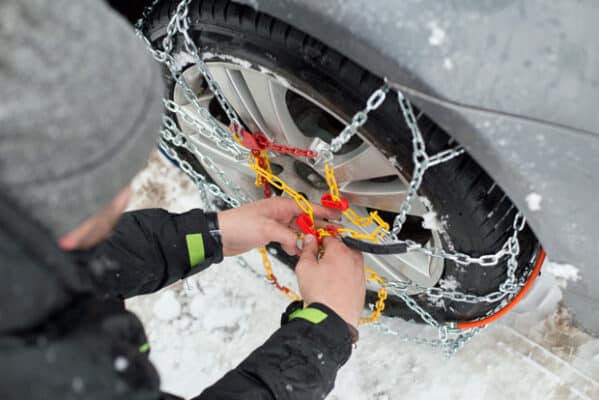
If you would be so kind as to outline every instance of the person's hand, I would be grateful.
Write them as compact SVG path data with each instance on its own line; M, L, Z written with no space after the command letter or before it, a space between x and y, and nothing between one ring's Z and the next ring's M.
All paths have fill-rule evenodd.
M301 251L297 247L297 234L298 228L295 224L295 220L302 212L293 199L285 198L272 198L254 202L240 207L224 211L218 213L218 220L222 239L224 256L234 256L245 252L257 247L261 247L271 242L278 242L289 255L298 255ZM316 226L322 226L326 224L322 219L328 219L337 220L341 218L341 213L336 210L328 209L318 205L313 205Z
M364 261L363 256L360 252L350 249L337 239L330 237L325 237L323 242L324 250L323 256L318 260L319 248L315 237L311 235L305 235L303 245L303 250L295 271L298 279L299 288L305 304L318 303L324 304L335 311L340 317L353 326L357 326L364 306L365 298L365 289Z

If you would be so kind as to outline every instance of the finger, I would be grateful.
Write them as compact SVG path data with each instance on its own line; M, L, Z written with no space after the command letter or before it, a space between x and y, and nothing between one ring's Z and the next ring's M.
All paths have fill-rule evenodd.
M338 229L344 228L344 225L336 223L333 223L326 221L318 219L316 219L315 222L315 226L317 229L320 228L325 228L328 226L333 226Z
M303 213L302 209L297 204L293 199L283 198L274 198L268 200L270 212L272 217L280 221L288 222ZM341 219L342 213L338 210L326 208L320 205L311 203L313 209L314 217L323 219L325 218L333 220L337 220Z
M296 232L287 226L277 223L273 223L266 226L268 241L272 241L280 243L284 251L290 255L298 255L297 241L297 237Z
M298 265L306 263L317 263L318 251L318 244L315 236L307 234L308 235L304 235L303 246Z
M314 216L318 218L336 220L340 220L342 216L342 214L339 210L328 208L322 206L317 204L313 204L313 208Z
M345 245L342 241L334 237L325 237L323 241L324 254L323 258L329 259L330 258L346 257L348 256L354 259L359 263L363 263L363 256L361 252L351 249Z
M322 242L325 253L329 250L335 250L339 249L343 250L344 247L346 247L341 241L334 237L330 237L328 236L323 238L323 242Z
M265 201L265 210L271 218L281 222L289 222L295 217L303 213L302 211L295 201L293 199L277 197L278 198L272 198Z

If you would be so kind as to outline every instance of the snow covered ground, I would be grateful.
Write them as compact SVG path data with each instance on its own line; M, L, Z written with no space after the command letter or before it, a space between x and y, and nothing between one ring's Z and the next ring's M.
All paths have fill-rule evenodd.
M451 359L446 359L439 350L401 341L398 337L382 333L371 326L361 327L361 339L349 362L340 370L335 388L328 399L482 399L599 399L599 339L591 337L571 326L566 310L560 306L561 288L576 276L568 267L546 263L544 271L531 292L512 314L484 330ZM279 317L288 300L263 279L258 252L252 252L244 256L251 268L240 266L235 259L229 259L185 281L171 286L155 294L132 299L127 305L144 320L151 347L151 357L161 374L163 390L187 397L197 394L236 365L278 328ZM146 169L134 181L135 196L129 208L162 207L174 212L181 212L202 205L193 185L180 171L155 153ZM417 335L432 335L425 327L385 317L382 322L396 331ZM274 269L281 282L295 288L293 273L273 258Z

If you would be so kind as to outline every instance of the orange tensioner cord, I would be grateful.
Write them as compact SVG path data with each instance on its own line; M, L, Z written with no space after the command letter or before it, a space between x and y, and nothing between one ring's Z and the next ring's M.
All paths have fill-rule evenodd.
M546 256L545 250L541 247L531 275L526 283L519 292L506 306L496 313L480 320L459 322L457 324L457 329L470 329L483 326L493 322L502 317L515 307L529 291L540 272L541 268Z

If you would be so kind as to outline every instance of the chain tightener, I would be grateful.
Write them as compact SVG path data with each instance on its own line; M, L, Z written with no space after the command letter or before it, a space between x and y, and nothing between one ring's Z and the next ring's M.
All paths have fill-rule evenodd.
M170 99L163 100L168 114L163 117L159 147L170 158L193 180L206 204L212 207L216 199L231 207L237 207L250 201L244 191L224 173L211 158L201 153L197 145L184 132L184 126L203 136L239 161L247 159L248 165L256 174L256 185L263 187L265 196L270 197L274 188L293 198L304 214L297 219L300 231L313 234L320 240L327 236L336 236L376 246L395 246L407 252L416 252L432 257L441 258L461 265L482 268L496 267L505 257L507 261L506 279L494 292L484 295L476 295L434 287L422 287L410 281L388 281L366 266L365 278L379 285L378 298L370 315L361 319L361 323L369 322L384 333L397 336L402 340L442 348L448 356L453 354L484 327L475 322L457 324L441 324L408 293L417 292L432 299L448 299L452 301L476 304L481 303L501 303L479 320L483 322L506 311L505 302L512 304L525 292L540 269L544 254L541 249L534 269L528 269L519 280L516 275L520 246L518 236L525 226L525 218L518 212L514 217L512 234L497 252L476 257L458 252L426 247L410 240L400 240L398 236L415 199L427 169L448 161L466 152L460 145L429 156L410 102L399 89L395 89L398 102L412 138L414 168L406 196L391 227L374 210L367 216L359 216L340 195L332 165L335 155L357 132L367 122L369 113L378 109L384 103L391 88L387 81L368 98L364 109L355 114L348 125L328 144L324 142L318 143L316 148L300 149L277 144L261 133L247 132L203 60L189 33L189 0L180 1L166 28L166 34L157 47L143 34L144 23L160 0L155 1L142 12L142 17L135 25L139 36L146 44L153 57L167 67L175 82L181 87L185 98L201 118L196 117ZM329 227L315 229L312 205L307 199L272 172L267 151L307 158L313 166L324 165L325 176L329 191L320 199L323 205L340 210L348 221L362 230ZM379 321L389 294L399 298L427 324L437 330L437 339L427 339L401 335ZM176 43L192 58L194 66L203 77L209 90L213 93L230 122L229 130L213 117L206 108L200 105L198 98L184 77L173 55ZM235 197L229 195L196 170L174 150L173 146L185 149L198 159L205 168L216 175ZM268 281L292 300L300 299L294 291L280 284L273 271L266 249L259 249ZM238 256L238 264L248 268L247 262ZM170 116L177 115L181 128Z

